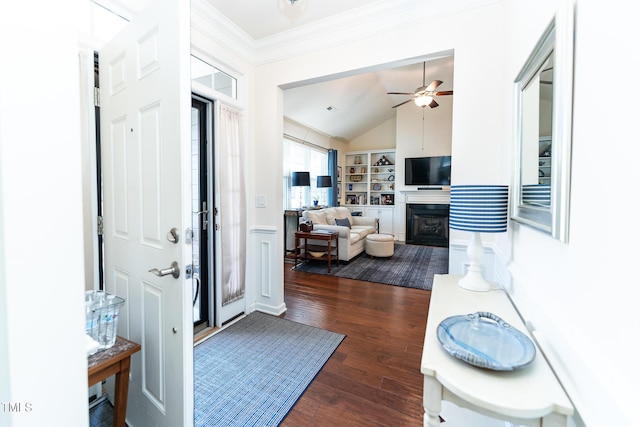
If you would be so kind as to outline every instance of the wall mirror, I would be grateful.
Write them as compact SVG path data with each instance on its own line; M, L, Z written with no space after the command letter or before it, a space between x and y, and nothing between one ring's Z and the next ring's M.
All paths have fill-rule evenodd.
M571 141L571 132L573 69L573 13L567 10L563 14L560 10L542 36L515 80L516 116L514 187L514 196L512 206L512 219L542 231L563 242L568 242Z

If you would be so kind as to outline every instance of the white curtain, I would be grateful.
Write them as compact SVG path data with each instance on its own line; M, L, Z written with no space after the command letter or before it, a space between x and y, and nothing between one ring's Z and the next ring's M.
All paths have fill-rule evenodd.
M242 116L240 112L226 106L220 106L219 156L220 180L219 185L220 199L221 250L222 302L223 306L243 298L245 292L246 219L245 184L243 171L244 167L244 155L242 147Z

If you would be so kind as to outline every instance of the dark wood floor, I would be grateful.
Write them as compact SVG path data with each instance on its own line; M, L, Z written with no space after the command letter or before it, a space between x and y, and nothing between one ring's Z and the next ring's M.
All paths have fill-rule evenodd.
M292 264L284 263L286 312L282 318L344 334L345 338L326 364L280 425L293 427L306 426L423 426L422 392L423 378L419 370L431 291L427 291L291 271Z

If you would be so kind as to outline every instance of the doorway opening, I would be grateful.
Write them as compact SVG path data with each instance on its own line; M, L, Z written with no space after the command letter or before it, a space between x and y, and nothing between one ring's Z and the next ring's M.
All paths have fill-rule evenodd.
M213 169L214 161L213 157L214 153L210 143L213 132L213 103L209 100L193 95L191 113L191 169L192 245L192 264L191 271L193 306L193 314L194 336L214 327L215 311L215 293L212 279L215 275L215 248L213 236L211 230L213 225L210 219L210 206L212 206L214 184L213 179L215 175Z

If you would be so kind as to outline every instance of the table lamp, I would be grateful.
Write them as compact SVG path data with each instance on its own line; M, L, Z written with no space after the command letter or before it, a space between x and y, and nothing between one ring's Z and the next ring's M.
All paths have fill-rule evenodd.
M489 291L492 285L483 278L481 262L484 251L480 236L480 232L491 233L505 232L507 228L508 210L508 186L494 185L453 185L450 191L450 213L449 224L451 229L473 232L472 238L467 248L467 253L469 260L469 266L466 275L458 281L458 285L465 289L475 291Z
M327 188L332 187L332 178L329 174L325 176L317 176L317 180L316 187L319 188Z
M310 186L310 172L292 172L292 187L299 187ZM300 208L302 209L303 205L302 194L302 188L300 188Z

